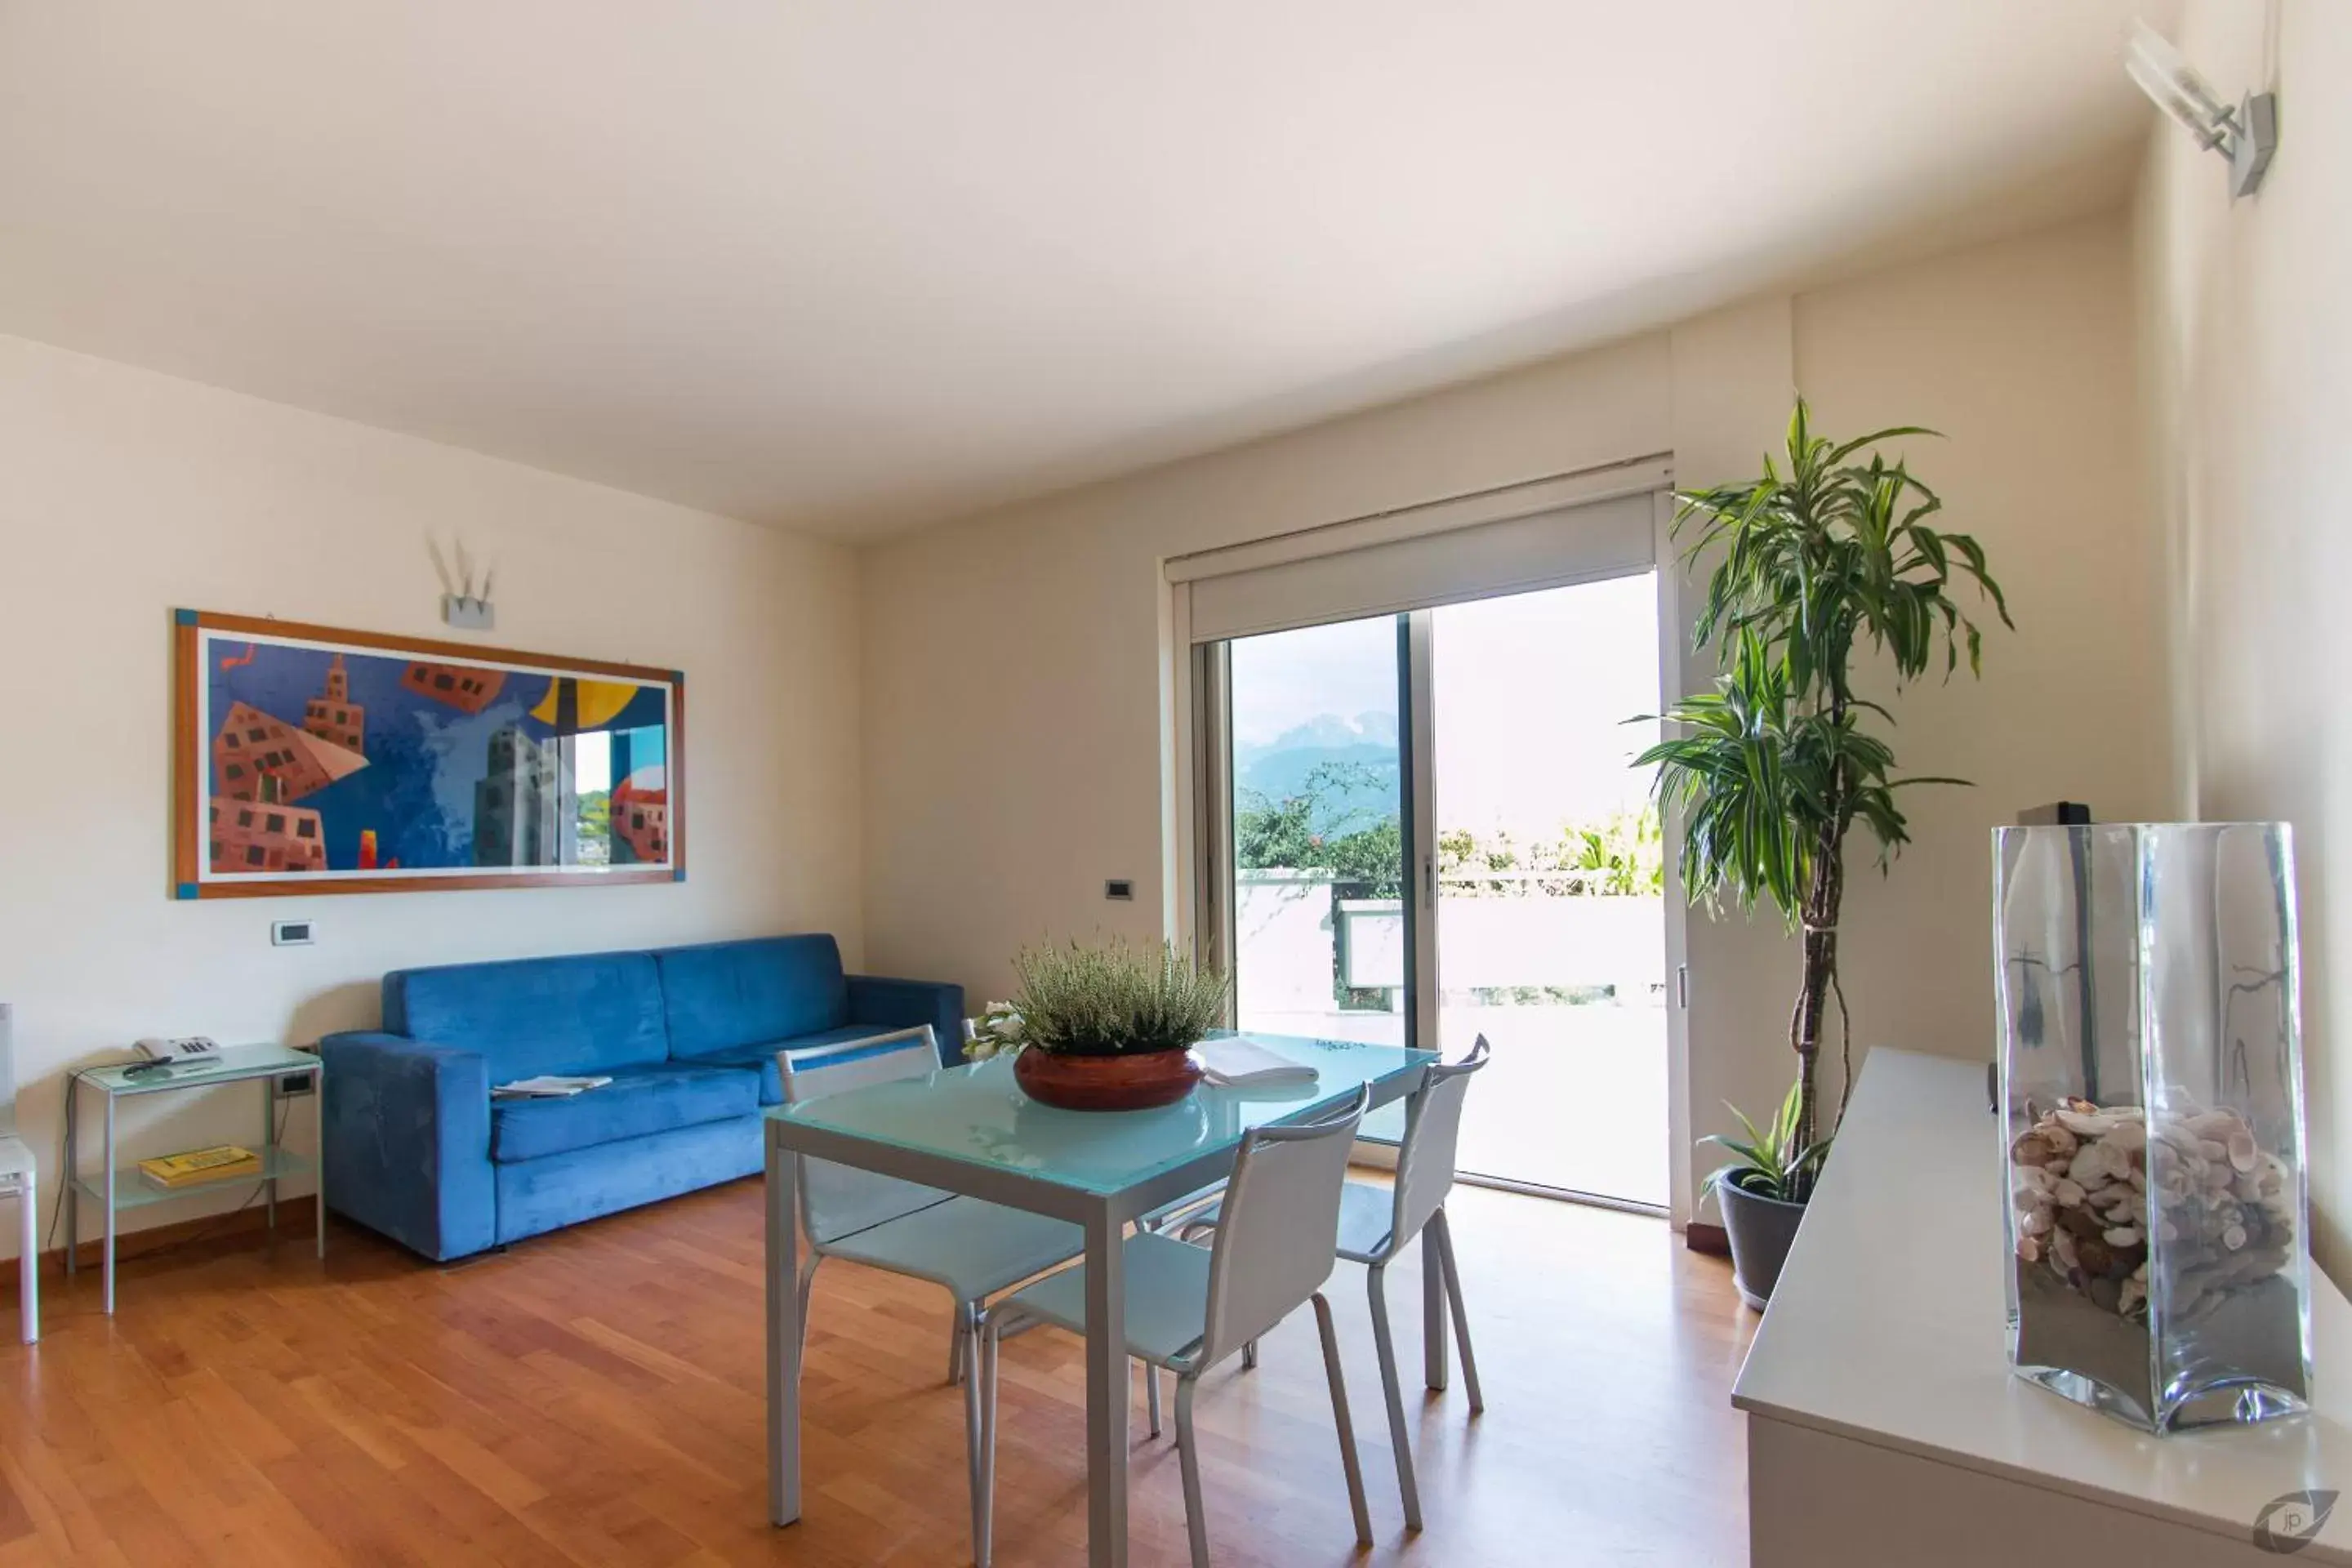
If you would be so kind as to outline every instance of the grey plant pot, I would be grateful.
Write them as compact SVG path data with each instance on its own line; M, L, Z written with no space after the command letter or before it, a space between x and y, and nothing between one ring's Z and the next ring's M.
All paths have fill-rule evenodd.
M1762 1311L1773 1291L1805 1212L1805 1205L1755 1194L1727 1182L1716 1188L1734 1263L1736 1285L1747 1304Z

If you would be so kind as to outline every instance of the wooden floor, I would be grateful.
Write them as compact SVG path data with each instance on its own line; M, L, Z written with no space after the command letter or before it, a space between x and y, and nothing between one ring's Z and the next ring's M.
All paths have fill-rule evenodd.
M100 1316L94 1277L46 1280L47 1337L37 1348L0 1348L0 1568L26 1563L218 1564L952 1564L969 1562L960 1395L944 1385L945 1299L939 1291L835 1263L819 1275L807 1371L806 1517L784 1531L764 1523L760 1189L755 1180L613 1217L457 1268L430 1267L366 1233L338 1226L323 1267L302 1242L166 1255L125 1265L117 1317ZM1489 1409L1474 1426L1460 1389L1416 1404L1426 1531L1403 1532L1359 1269L1342 1263L1332 1282L1379 1544L1355 1550L1310 1313L1267 1339L1262 1370L1214 1372L1198 1399L1211 1541L1219 1563L1307 1568L1366 1562L1494 1568L1511 1564L1744 1564L1744 1429L1727 1395L1752 1327L1720 1261L1686 1253L1661 1222L1465 1187L1452 1205ZM1083 1377L1076 1341L1044 1331L1008 1342L997 1558L1007 1565L1084 1562ZM1185 1561L1173 1442L1144 1438L1139 1393L1131 1489L1135 1563ZM1409 1257L1392 1292L1410 1365L1418 1366L1419 1273Z

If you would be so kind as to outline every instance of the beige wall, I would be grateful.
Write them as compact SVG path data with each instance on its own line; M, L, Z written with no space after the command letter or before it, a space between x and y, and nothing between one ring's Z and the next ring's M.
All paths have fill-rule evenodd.
M866 870L873 958L1001 994L1013 951L1040 938L1107 931L1150 938L1161 931L1162 561L1169 556L1664 448L1670 438L1670 366L1663 335L958 525L863 552L866 700ZM1113 876L1137 881L1135 903L1104 902L1101 882Z
M1685 484L1744 475L1780 435L1791 384L1801 380L1833 428L1927 422L1952 438L1919 448L1919 466L1948 496L1951 525L1980 533L2015 600L2023 632L1993 644L1983 685L1927 688L1905 706L1900 754L1917 770L1962 773L1981 787L1917 799L1917 848L1888 884L1857 876L1849 988L1864 1037L1990 1058L1992 1051L1986 830L2028 803L2085 796L2116 816L2161 810L2167 751L2157 592L2137 492L2127 234L2121 216L2107 216L1733 310L1593 353L921 534L865 553L866 927L876 963L1002 992L1010 952L1029 940L1110 930L1148 938L1161 931L1163 641L1158 567L1170 555L1668 448ZM1723 1098L1759 1107L1782 1088L1792 963L1770 927L1696 921L1689 936L1695 993L1688 1099L1702 1131L1720 1126ZM1103 878L1136 878L1135 905L1102 902Z
M63 1070L119 1056L135 1036L166 1032L301 1041L377 1018L376 978L394 966L805 929L835 930L859 952L856 571L846 552L514 465L0 336L0 656L10 718L5 813L0 813L0 996L16 1004L20 1121L51 1173ZM500 645L684 668L688 678L693 748L689 880L648 887L173 903L168 897L170 609L176 605L275 616L387 632L442 635L428 533L497 560ZM163 1125L134 1116L128 1132L139 1155L257 1131L244 1093L164 1096ZM315 917L317 946L272 949L271 919ZM194 1203L138 1212L134 1225L201 1213ZM310 1105L298 1101L292 1136L308 1146Z
M1945 526L1978 534L2010 599L2017 633L1988 632L1982 682L1928 680L1904 698L1895 738L1905 771L1969 778L1976 787L1908 792L1915 839L1888 879L1856 866L1844 941L1849 994L1868 1039L1990 1060L1994 1049L1988 829L2029 805L2062 798L2087 801L2104 819L2136 820L2170 814L2159 571L2139 490L2127 228L2119 216L1906 268L1798 299L1798 373L1827 428L1854 431L1895 418L1935 427L1945 438L1905 443L1914 466L1946 499Z
M2342 584L2352 578L2352 500L2342 480L2352 393L2352 10L2336 0L2190 0L2177 42L2228 93L2273 85L2281 96L2282 143L2262 192L2231 204L2220 162L2168 125L2154 137L2137 207L2151 480L2171 581L2171 650L2179 700L2179 785L2193 814L2213 819L2286 819L2297 835L2315 1252L2336 1279L2352 1279L2352 1164L2341 1144L2352 1131L2352 1072L2342 1055L2352 1030L2352 991L2334 960L2352 957L2352 823L2343 816L2352 733L2331 648L2343 645Z

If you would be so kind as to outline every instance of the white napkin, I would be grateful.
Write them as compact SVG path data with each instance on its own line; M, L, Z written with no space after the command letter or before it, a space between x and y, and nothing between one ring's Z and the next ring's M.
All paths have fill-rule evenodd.
M1314 1082L1318 1075L1313 1066L1297 1063L1244 1037L1204 1039L1195 1048L1209 1083L1225 1087L1261 1086Z

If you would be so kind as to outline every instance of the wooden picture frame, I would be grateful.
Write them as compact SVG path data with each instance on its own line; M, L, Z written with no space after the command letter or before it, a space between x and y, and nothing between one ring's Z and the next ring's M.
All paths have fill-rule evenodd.
M173 896L179 900L529 887L582 887L683 880L686 874L684 672L180 608L173 612L174 690Z

